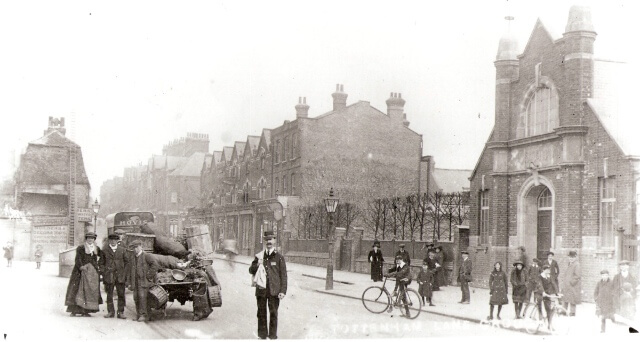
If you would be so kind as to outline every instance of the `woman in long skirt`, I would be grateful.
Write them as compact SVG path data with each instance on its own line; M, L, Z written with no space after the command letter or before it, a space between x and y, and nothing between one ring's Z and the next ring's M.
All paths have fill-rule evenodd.
M381 252L380 247L380 243L376 240L373 245L373 249L369 253L368 260L371 264L371 279L375 282L382 281L383 277L383 273L382 271L384 259Z
M102 251L95 243L96 235L95 233L90 232L85 234L85 243L77 247L74 267L72 271L67 290L65 299L66 311L72 316L79 315L88 317L90 313L99 312L98 305L103 303L100 293L100 283L98 273L100 269L99 265L104 262ZM89 282L81 288L84 294L81 299L77 296L83 282Z
M502 306L508 304L507 290L508 284L507 277L505 273L502 268L502 264L499 262L494 263L494 268L490 276L489 282L490 290L490 314L487 318L488 321L493 319L494 306L498 305L497 318L500 321L500 314Z

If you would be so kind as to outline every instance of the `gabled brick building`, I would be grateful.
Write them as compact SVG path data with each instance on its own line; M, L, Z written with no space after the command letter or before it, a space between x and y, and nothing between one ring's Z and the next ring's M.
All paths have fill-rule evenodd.
M523 51L519 51L515 39L508 35L501 39L495 64L496 72L495 126L471 176L470 248L476 284L486 285L493 262L500 261L509 266L520 254L519 247L524 247L529 260L536 256L546 258L546 251L554 251L562 272L569 251L577 250L582 267L582 282L585 299L589 298L601 270L606 267L613 273L619 259L629 259L638 265L638 192L640 181L640 140L630 127L635 110L624 106L625 97L621 96L624 63L598 59L594 53L597 42L588 7L573 6L562 38L554 38L539 19ZM601 37L609 40L617 37Z

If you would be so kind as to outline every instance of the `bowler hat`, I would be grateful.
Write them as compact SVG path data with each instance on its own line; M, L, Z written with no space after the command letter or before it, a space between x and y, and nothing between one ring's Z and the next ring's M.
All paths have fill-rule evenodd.
M539 263L541 261L537 258L533 258L532 261L536 263Z
M87 232L85 235L85 239L90 238L96 239L97 238L97 234L96 234L92 232Z
M524 262L520 259L518 259L514 261L513 264L514 267L518 265L516 264L522 264L520 265L525 266Z
M601 271L600 274L609 274L609 271L605 269Z
M374 242L372 247L380 247L380 242Z
M469 255L469 252L465 250L464 250L460 252L462 253L460 254L464 254Z
M406 246L404 245L406 244L403 243L399 244L400 249L401 248Z
M133 240L129 245L130 247L134 247L141 246L142 244L141 240Z
M630 262L626 260L622 260L619 264L619 266L625 265L629 265L630 263Z
M119 235L114 233L110 234L108 236L109 241L110 240L119 240Z
M569 253L569 257L577 257L577 255L576 251L570 251Z
M273 231L265 231L263 234L263 239L265 240L274 239L275 237L275 235Z
M556 255L552 252L550 251L546 253L547 256L551 255L554 256Z

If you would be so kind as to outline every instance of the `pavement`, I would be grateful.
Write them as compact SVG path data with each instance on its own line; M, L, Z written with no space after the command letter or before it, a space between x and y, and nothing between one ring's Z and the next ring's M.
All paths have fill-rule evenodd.
M600 333L600 321L595 314L596 308L594 303L584 303L577 306L576 315L572 317L560 316L554 320L555 331L550 331L543 327L536 332L529 322L515 319L514 306L509 295L510 303L502 307L501 320L488 321L490 295L488 289L471 287L471 304L460 304L461 291L459 286L442 286L439 291L435 291L432 299L434 306L427 306L422 308L423 312L439 315L463 321L515 331L545 335L588 335ZM382 286L382 282L373 282L368 274L334 270L333 278L334 282L332 290L325 290L324 286L313 288L315 292L330 296L336 296L361 301L363 291L370 286ZM293 263L287 263L288 271L293 271L314 279L326 279L326 268ZM607 323L607 334L629 334L629 325ZM239 255L234 257L233 262L249 265L253 261L253 257ZM387 280L386 288L392 293L394 283ZM409 288L418 289L417 281L413 281ZM216 254L215 258L224 260L225 256Z

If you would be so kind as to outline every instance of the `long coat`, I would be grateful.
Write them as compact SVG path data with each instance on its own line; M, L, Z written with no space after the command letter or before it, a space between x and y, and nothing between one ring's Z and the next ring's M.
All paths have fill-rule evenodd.
M419 286L418 291L420 295L426 297L429 301L432 296L431 286L433 281L433 274L430 270L426 270L422 269L418 275L417 279Z
M527 285L528 281L527 276L527 270L523 268L522 270L518 271L516 267L511 271L510 280L512 287L512 299L514 303L521 303L528 302L527 293Z
M541 268L536 264L535 266L531 266L527 268L523 269L527 271L527 290L533 293L536 289L539 278L541 272Z
M108 284L121 283L125 283L127 275L125 271L125 265L127 261L128 255L126 252L124 247L118 244L115 253L109 245L103 249L104 261L103 282Z
M371 264L371 279L375 281L381 281L383 277L383 273L382 271L384 259L382 253L380 249L378 249L377 252L373 250L369 251L368 260Z
M86 264L90 264L94 267L96 271L99 271L104 258L101 249L96 245L94 252L90 254L86 253L85 246L84 244L77 247L74 267L71 274L68 285L65 298L65 304L67 307L67 312L77 313L88 312L96 312L98 311L86 311L76 304L76 297L80 284L81 276L81 272L80 268ZM96 287L98 290L99 304L103 303L102 299L99 292L99 279L97 279L98 283Z
M436 283L438 287L441 286L445 286L446 284L446 277L445 273L444 264L445 256L443 251L439 251L441 252L436 252L436 256L435 257L436 261L440 266L440 267L436 269L434 282Z
M504 271L496 271L494 270L491 274L489 279L490 293L490 305L503 305L508 304L507 289L508 285L507 281L507 277Z
M459 267L457 281L460 282L471 282L472 280L472 264L471 260L467 258L466 260L462 260Z
M605 281L600 280L596 286L594 293L594 297L600 316L605 317L612 317L616 310L615 303L615 286L614 282L609 280Z
M266 273L267 279L266 288L261 288L256 285L255 297L268 297L266 296L276 297L280 293L286 294L287 288L287 276L286 263L284 258L281 254L274 250L270 255L267 255L266 250L263 254L263 263ZM256 256L249 269L249 273L253 275L257 272L259 259Z
M438 267L437 268L436 264L439 264L436 257L432 259L428 257L424 259L425 260L427 264L429 270L433 275L432 290L437 291L439 290L440 283L438 281L437 276L438 278L438 273L442 266Z
M42 249L39 249L35 251L35 262L42 262L43 253Z
M3 246L4 253L4 257L9 260L13 258L13 254L14 248L13 246L5 246L4 248Z
M615 294L614 301L617 311L617 313L626 318L631 319L635 316L636 306L635 301L637 293L636 292L636 288L638 284L637 280L630 274L626 278L621 276L620 274L616 274L613 279L614 293ZM625 291L625 287L629 290L630 291Z
M129 279L130 286L134 289L138 287L145 288L149 288L154 285L155 277L158 269L156 264L150 255L143 251L139 256L133 254L131 262L131 267L129 267L130 272Z
M552 279L556 286L556 288L559 288L559 284L558 279L559 281L559 275L560 271L559 266L556 260L552 260L552 261L553 262L549 263L548 259L543 262L543 265L546 264L550 266L550 278Z
M398 250L395 254L396 258L399 254L400 255L405 263L409 265L411 264L411 259L409 254L407 250L402 250L404 251Z
M581 273L580 264L576 261L572 262L574 263L569 263L565 271L563 271L560 284L560 290L563 295L562 300L564 302L572 304L581 304Z

